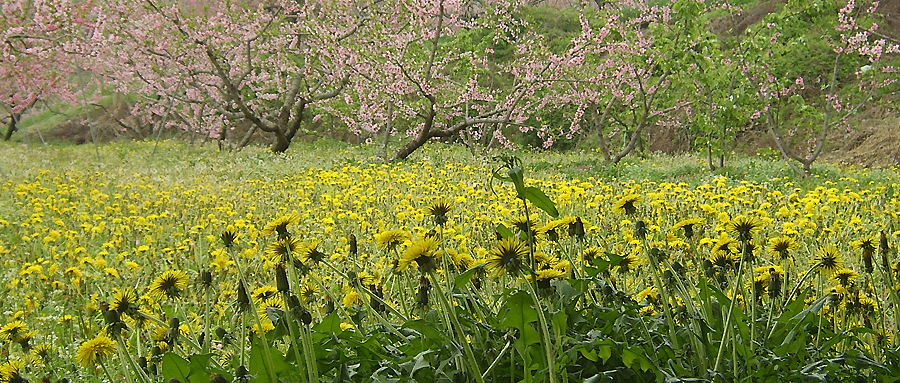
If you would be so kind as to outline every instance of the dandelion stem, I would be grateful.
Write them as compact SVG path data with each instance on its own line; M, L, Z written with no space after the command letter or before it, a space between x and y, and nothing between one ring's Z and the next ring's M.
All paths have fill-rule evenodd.
M99 363L101 366L101 368L106 376L109 382L114 382L117 381L113 379L108 369L105 364L101 359L99 362Z
M294 353L295 360L298 364L301 359L300 351L297 346L299 338L295 329L296 325L290 307L285 307L285 310L284 314L291 339L291 348ZM285 306L287 306L290 299L290 293L285 291L286 292L282 292L282 298L284 301ZM306 351L306 344L299 344L304 350L304 355ZM307 370L309 370L309 366L307 364ZM308 381L312 383L313 379ZM298 343L303 343L302 341Z
M533 298L539 321L543 338L543 343L546 355L550 383L555 383L559 380L557 380L555 364L555 353L553 349L548 329L548 324L542 307L533 284L536 283L536 274L532 273L533 279L532 281L525 281Z
M434 281L435 292L442 307L445 316L448 320L447 325L455 336L462 347L468 362L470 374L478 383L484 383L484 378L478 367L474 354L467 340L462 327L457 317L454 309L450 304L446 297L443 289L437 280L434 270L428 272L429 277Z
M504 347L495 359L484 372L482 375L482 379L488 378L486 377L498 363L510 348L512 345L512 341L507 341Z
M720 373L719 369L721 365L722 358L724 353L725 347L724 345L728 335L732 333L731 326L731 320L732 320L735 303L737 299L737 294L741 281L742 273L743 271L744 257L741 257L736 275L733 291L734 292L730 302L728 312L726 316L726 320L723 327L723 333L722 338L719 344L719 348L713 370L716 375Z
M271 351L268 342L265 338L263 327L259 314L256 309L252 309L253 313L253 317L256 323L258 332L260 336L260 342L263 346L265 357L263 358L266 371L271 383L277 383L277 379L273 362L271 358ZM248 284L239 258L233 250L229 250L239 275L239 281L243 286L245 290L248 290Z
M120 351L120 358L126 361L131 368L132 368L140 379L140 382L145 383L150 383L150 379L144 372L135 362L127 351L124 341L119 334L115 337Z

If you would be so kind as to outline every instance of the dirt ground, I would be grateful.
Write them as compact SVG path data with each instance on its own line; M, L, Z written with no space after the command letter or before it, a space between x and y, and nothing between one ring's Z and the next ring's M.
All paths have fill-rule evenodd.
M881 116L871 116L859 121L856 129L850 132L837 132L829 138L830 146L829 150L823 154L823 160L829 162L845 163L863 166L900 166L900 115L887 113Z

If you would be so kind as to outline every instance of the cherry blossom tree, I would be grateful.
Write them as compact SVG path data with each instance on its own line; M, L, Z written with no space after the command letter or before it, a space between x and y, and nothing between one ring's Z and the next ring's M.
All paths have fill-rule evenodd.
M93 23L87 16L91 4L60 1L17 0L3 2L0 6L0 74L0 104L8 119L3 136L4 140L9 140L18 127L19 120L27 110L43 100L73 104L77 103L84 89L72 80L81 71L73 63L78 61L78 56L84 54L83 43L91 38Z
M758 33L746 41L749 46L744 62L744 72L755 94L758 109L752 117L761 121L775 141L777 148L788 163L797 173L810 175L812 165L822 152L832 129L842 126L850 130L848 119L877 97L878 90L898 81L898 69L885 63L887 56L900 54L900 47L895 40L881 34L877 26L879 1L861 2L850 0L840 9L835 5L789 1L780 12L770 15L764 20ZM825 65L784 65L786 60L796 60L800 57L817 57ZM826 25L820 41L808 41L806 31L817 26ZM794 161L800 163L802 170L795 165ZM859 84L853 88L846 84Z
M672 6L658 6L649 1L623 0L608 4L597 12L584 12L581 17L582 33L572 44L570 49L555 60L570 63L564 67L570 70L554 83L557 95L553 102L559 105L573 105L575 110L571 125L557 134L574 135L581 131L584 124L592 125L596 132L600 148L607 161L617 163L634 149L640 142L642 134L650 124L677 124L673 113L689 104L689 99L677 97L676 92L689 74L691 67L686 64L686 58L701 41L700 29L696 27L695 19L703 5L702 1L688 0L675 1ZM609 139L623 135L625 144L619 151L610 151ZM553 134L545 134L545 146L552 146Z
M103 72L111 85L120 92L138 97L131 111L145 119L164 119L169 126L179 125L215 138L223 138L240 123L249 124L249 129L237 145L244 147L257 130L272 138L271 151L280 152L287 150L292 140L312 118L309 111L319 103L340 95L350 80L356 58L353 48L354 36L370 15L372 3L335 0L240 2L164 2L160 0L148 0L143 2L111 1L98 14L100 28L106 39L96 45L97 56L105 59Z
M354 81L351 92L344 94L344 118L348 125L358 133L389 139L400 135L403 142L392 156L391 160L401 160L432 139L453 137L462 132L476 138L488 135L508 146L513 145L504 134L504 127L531 129L524 123L541 102L533 96L545 86L557 70L557 64L549 61L542 36L536 35L521 16L521 4L515 1L495 0L481 2L476 5L458 0L385 0L374 10L383 17L372 19L367 27L357 67L359 78ZM506 52L499 60L497 50Z

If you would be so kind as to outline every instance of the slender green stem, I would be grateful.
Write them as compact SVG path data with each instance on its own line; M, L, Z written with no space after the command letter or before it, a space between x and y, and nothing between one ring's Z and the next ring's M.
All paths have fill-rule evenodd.
M125 360L131 368L140 379L140 382L145 383L150 383L150 379L144 372L135 362L127 351L124 341L119 334L115 337L116 341L119 348L120 359Z
M301 341L304 347L304 356L311 383L318 382L318 378L319 374L317 366L317 359L315 355L315 350L312 343L313 343L310 330L305 324L304 326L300 328L301 336Z
M816 351L817 355L820 351L819 349L821 334L821 330L824 313L821 313L818 318L818 323L817 327L816 340L815 347L816 345ZM817 287L820 292L823 290L823 283L821 273L817 273ZM829 307L833 314L834 313L835 307Z
M546 356L549 373L549 379L550 383L556 383L558 380L555 365L555 353L553 349L548 329L548 323L544 314L544 312L535 289L533 285L534 281L525 281L533 298L539 321L543 338L544 349Z
M246 327L246 313L240 312L240 319L240 353L239 358L241 366L246 366L246 344L247 340Z
M713 370L716 374L720 373L720 367L725 348L725 342L728 337L728 335L732 333L731 328L731 322L733 315L734 308L737 297L738 290L740 286L744 262L744 257L741 257L738 268L733 289L733 294L726 317L726 320L723 327L723 334L719 344L719 348Z
M504 347L498 355L485 371L482 375L482 379L488 378L486 377L492 370L500 361L512 345L512 341L507 341Z
M462 347L468 362L470 374L478 383L484 383L484 378L482 373L479 368L473 352L455 312L454 308L448 301L443 289L440 284L436 279L436 275L433 271L429 271L429 276L433 281L433 285L435 289L435 294L438 298L446 319L448 320L447 325L455 336Z
M114 382L117 381L113 379L108 369L105 364L101 359L99 362L99 363L101 366L101 368L106 376L109 382Z
M265 357L263 358L265 367L271 383L278 383L274 366L274 363L271 358L271 351L268 342L265 338L265 335L260 317L255 307L252 307L253 317L256 323L260 338L260 342L263 346ZM233 250L229 250L239 275L239 281L243 286L245 290L249 291L249 287L244 274L244 270L241 264L239 257Z
M202 345L203 353L208 355L210 352L211 339L210 328L210 300L211 288L208 286L204 288L205 292L204 319L204 340Z
M662 303L662 309L665 315L669 332L669 336L674 346L675 350L681 352L681 347L677 337L674 320L670 308L670 302L667 290L663 286L660 276L656 257L653 257L650 250L648 248L647 253L650 259L650 264L652 272L652 277L660 296ZM646 240L644 240L644 246L646 250L648 244Z
M285 290L282 294L282 298L286 307L285 314L284 314L292 344L290 348L293 350L295 360L298 364L302 360L300 351L297 346L303 347L305 352L305 345L300 342L295 329L296 325L291 308L287 307L290 300L290 293ZM310 382L314 382L311 379Z

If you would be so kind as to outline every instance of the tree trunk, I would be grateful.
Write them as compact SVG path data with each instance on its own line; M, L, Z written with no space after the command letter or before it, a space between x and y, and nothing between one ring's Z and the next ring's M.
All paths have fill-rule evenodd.
M591 104L590 107L597 133L599 146L606 162L610 162L611 159L608 147L603 130L606 124L606 119L615 99L611 99L607 104L602 115L599 114L596 105Z
M9 141L13 133L18 130L17 124L19 119L21 115L20 113L10 113L10 120L6 131L4 135L4 141Z
M384 131L381 153L382 162L387 160L387 152L390 141L390 135L393 128L393 104L391 101L388 105L388 111L387 109L388 118L384 127L383 126Z
M251 125L250 127L244 136L239 143L237 147L238 149L239 150L245 147L249 142L255 132L258 128L256 125Z
M415 138L399 149L394 155L391 161L394 162L405 160L413 152L422 146L432 137L430 133L431 128L433 125L436 113L433 106L426 117L426 120L422 130L417 134Z
M611 162L617 164L636 147L636 145L640 139L642 133L647 121L649 114L649 108L645 109L642 117L631 137L631 138L625 147L611 158Z
M274 138L274 142L270 145L270 150L275 153L283 153L287 150L292 140L280 131L277 131L273 133Z

